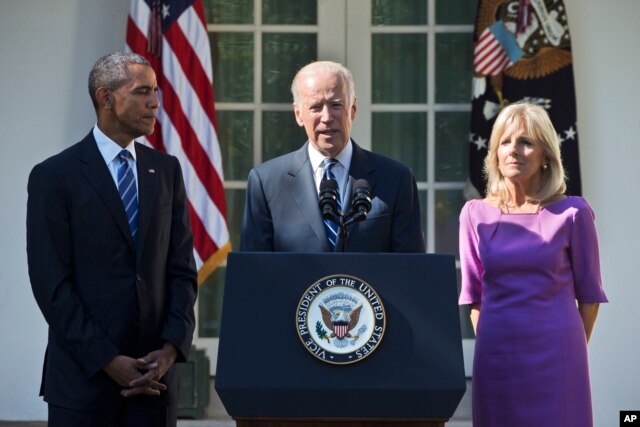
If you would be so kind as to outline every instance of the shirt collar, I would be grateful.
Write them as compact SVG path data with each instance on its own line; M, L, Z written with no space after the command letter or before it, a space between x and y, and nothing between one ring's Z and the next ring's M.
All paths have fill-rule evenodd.
M347 143L337 156L335 157L342 166L348 171L350 166L351 161L353 152L353 147L350 138ZM308 153L310 161L314 171L322 167L322 163L326 157L317 150L313 144L310 141L308 144Z
M93 129L93 135L99 150L106 164L110 164L117 156L123 148L101 131L96 123ZM135 161L136 159L136 154L134 141L132 140L125 148L132 156Z

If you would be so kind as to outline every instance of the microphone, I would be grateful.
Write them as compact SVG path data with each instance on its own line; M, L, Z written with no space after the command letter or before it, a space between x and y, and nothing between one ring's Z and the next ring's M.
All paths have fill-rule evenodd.
M319 207L323 217L324 218L335 222L336 216L338 209L338 204L337 200L338 194L338 187L337 182L333 179L325 179L320 182L319 201Z
M371 209L371 189L369 184L365 179L360 179L355 181L352 194L353 194L352 208L354 213L353 222L361 221L366 219L367 215Z

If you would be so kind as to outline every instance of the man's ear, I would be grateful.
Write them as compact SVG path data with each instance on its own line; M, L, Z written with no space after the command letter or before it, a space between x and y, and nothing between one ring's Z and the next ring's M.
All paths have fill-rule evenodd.
M112 103L112 99L110 91L107 88L103 87L99 87L96 91L96 98L99 105L101 107L107 110L111 109Z
M354 97L354 100L351 109L351 119L352 121L355 120L357 111L357 97Z
M297 107L295 103L293 105L294 113L296 121L300 127L304 127L304 123L301 117L301 112L299 108Z

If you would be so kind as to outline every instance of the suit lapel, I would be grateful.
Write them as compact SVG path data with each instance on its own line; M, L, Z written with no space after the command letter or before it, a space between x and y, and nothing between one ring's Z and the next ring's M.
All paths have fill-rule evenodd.
M376 183L376 174L374 173L376 168L375 162L371 159L367 152L358 146L355 141L351 140L353 148L351 163L349 167L349 174L345 197L342 198L345 200L343 212L348 212L351 208L353 187L356 180L363 179L369 183L371 190L371 194L374 194L374 190ZM357 233L358 225L357 223L352 225L349 231L350 235ZM342 240L339 236L336 243L336 248L340 247Z
M312 169L309 160L307 143L302 148L293 153L287 172L289 185L288 185L290 193L296 204L302 216L306 218L318 239L320 239L326 247L326 251L330 251L323 220L319 210L317 193Z
M113 216L115 221L131 248L134 248L131 234L121 198L111 175L104 160L99 151L92 132L82 142L82 149L80 153L81 173L95 190Z
M136 162L138 179L138 197L139 201L138 224L139 233L138 238L138 254L142 254L144 244L149 228L150 219L153 215L154 200L156 200L156 174L159 173L156 166L152 164L150 159L145 150L139 143L136 143L136 154L137 158Z
M376 168L375 162L371 159L366 151L359 147L352 139L353 151L349 172L349 176L346 190L349 197L345 197L345 211L351 208L352 196L353 186L356 180L361 179L367 180L371 189L371 194L374 194L374 190L376 185L376 174L374 173Z

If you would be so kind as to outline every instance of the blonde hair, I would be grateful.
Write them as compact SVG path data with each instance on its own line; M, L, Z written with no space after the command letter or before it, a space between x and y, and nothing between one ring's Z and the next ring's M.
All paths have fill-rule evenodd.
M540 144L543 149L547 167L541 170L541 186L534 194L527 194L527 198L531 201L542 203L552 200L565 193L566 189L566 177L561 158L560 148L556 131L546 111L540 106L525 102L518 102L505 107L498 116L493 126L487 156L485 157L483 170L487 181L487 197L496 199L501 204L506 204L510 199L504 178L499 170L497 152L501 139L507 127L513 123L519 123L524 125L528 136Z

